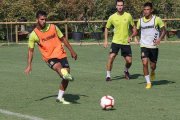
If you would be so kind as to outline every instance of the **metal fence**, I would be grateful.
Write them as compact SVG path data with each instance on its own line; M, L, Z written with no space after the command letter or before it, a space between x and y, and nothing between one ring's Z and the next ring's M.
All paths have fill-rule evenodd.
M36 22L0 22L0 40L5 42L5 41L9 42L13 42L18 43L24 39L27 40L28 38L29 33L33 30L36 24ZM97 30L97 28L101 28L104 27L107 21L105 20L98 20L94 21L49 21L46 23L52 23L57 25L61 30L64 34L67 39L70 37L72 32L74 31L78 31L77 29L81 29L80 31L86 33L84 34L88 34ZM172 19L163 19L163 20L168 31L164 40L167 41L167 40L171 40L171 38L173 38L177 40L179 40L180 39L173 36L176 36L177 31L180 30L180 18L174 18ZM135 20L136 22L138 21L136 20ZM88 36L89 35L85 36L88 37Z

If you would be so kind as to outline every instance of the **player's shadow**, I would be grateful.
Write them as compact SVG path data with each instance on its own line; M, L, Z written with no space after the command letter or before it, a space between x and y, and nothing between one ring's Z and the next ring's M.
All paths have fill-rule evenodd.
M75 94L77 95L69 94L64 94L64 96L65 100L66 100L74 104L81 104L77 101L81 98L79 97L89 97L87 95L83 95Z
M155 85L163 85L176 83L177 82L166 80L160 80L156 81L153 81L152 84Z
M141 74L134 74L130 75L130 80L133 79L137 79L141 76L144 76ZM119 76L116 76L112 78L112 80L116 80L125 79L125 76L123 75Z
M124 79L126 77L122 76L115 76L110 79L112 80L117 80Z
M130 77L130 79L137 79L142 76L144 75L142 74L132 74Z
M163 85L176 83L177 82L166 80L159 80L155 81L152 81L152 84L155 85ZM143 84L147 82L142 82L138 84Z
M64 96L63 96L65 100L66 100L72 103L73 104L81 104L77 101L81 98L79 97L89 97L85 95L71 94L64 94ZM35 100L36 101L42 101L53 97L54 98L58 97L56 96L58 95L51 95L49 96L43 97L39 99Z

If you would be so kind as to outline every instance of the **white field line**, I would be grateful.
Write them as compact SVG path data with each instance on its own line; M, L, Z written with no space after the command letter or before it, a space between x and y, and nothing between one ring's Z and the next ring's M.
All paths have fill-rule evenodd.
M26 119L31 120L44 120L44 119L33 116L25 115L18 113L13 112L2 109L0 109L0 113L12 116L16 116L17 117Z

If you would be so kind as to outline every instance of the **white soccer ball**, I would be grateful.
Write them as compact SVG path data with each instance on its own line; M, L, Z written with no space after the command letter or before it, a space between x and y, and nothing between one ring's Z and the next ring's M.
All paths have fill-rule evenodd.
M113 97L109 95L105 95L107 96L103 96L100 101L100 105L102 108L106 110L111 109L114 107L115 101Z

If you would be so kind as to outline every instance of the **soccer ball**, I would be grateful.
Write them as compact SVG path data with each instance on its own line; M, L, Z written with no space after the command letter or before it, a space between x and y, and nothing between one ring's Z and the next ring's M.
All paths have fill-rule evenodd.
M103 96L100 101L100 106L105 110L112 109L114 106L115 101L113 97L109 95L105 95L107 96Z

